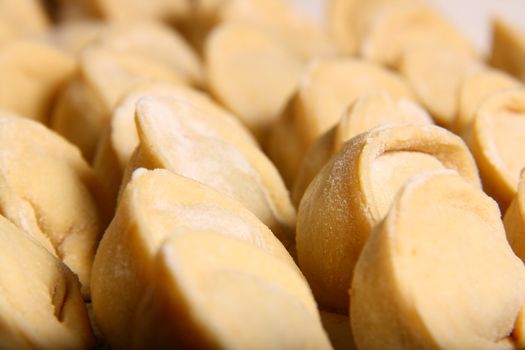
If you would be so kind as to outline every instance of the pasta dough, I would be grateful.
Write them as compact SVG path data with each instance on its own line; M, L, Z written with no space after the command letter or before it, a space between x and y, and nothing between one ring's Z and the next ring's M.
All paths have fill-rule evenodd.
M508 89L492 94L481 104L477 111L473 122L467 132L466 138L478 165L485 190L491 196L496 199L504 212L516 193L520 171L525 165L525 154L516 151L525 147L525 88Z
M379 223L388 211L395 195L408 179L416 175L433 170L444 169L453 169L471 183L479 187L480 183L475 163L466 146L460 138L441 128L432 125L422 126L412 126L406 125L377 128L351 139L341 149L324 167L314 179L306 191L299 207L296 238L299 265L309 282L318 302L322 306L346 312L348 305L347 291L350 285L355 264L368 237L374 226Z
M420 107L407 99L395 99L387 93L373 94L361 97L344 113L339 123L319 137L317 141L308 151L303 160L293 187L292 198L294 205L298 207L305 190L320 170L342 146L346 142L359 134L379 126L397 124L432 124L432 118Z
M66 54L45 43L27 39L10 42L0 48L0 74L2 81L0 88L0 108L5 112L19 115L45 123L49 121L53 101L60 89L75 73L77 66L73 58Z
M0 216L0 278L0 343L1 349L91 349L95 343L89 322L86 309L81 296L78 280L71 271L25 232L15 226L6 219Z
M279 333L279 326L271 326L275 319L265 302L267 297L291 312L277 315L293 323L302 318L309 320L303 323L309 332L300 331L301 336L317 344L327 344L321 329L315 302L301 274L288 253L268 228L238 202L200 183L164 170L147 171L139 168L135 173L123 192L115 218L101 241L94 265L93 286L93 301L95 317L102 331L113 346L122 348L130 345L129 329L135 329L137 344L152 344L155 348L186 341L192 344L247 342L251 338L232 337L227 322L240 327L257 339L253 346L279 340L285 344L288 336ZM239 307L222 309L220 303L214 299L222 297L240 301ZM251 312L255 308L261 312L253 324L241 317L243 312ZM267 332L260 332L256 322L264 322ZM134 319L135 309L141 305L145 308ZM220 272L229 270L233 274L228 278ZM267 290L275 282L276 294ZM242 276L253 275L255 279L245 280ZM245 269L237 279L235 271ZM304 340L290 336L295 342ZM224 325L215 324L222 318ZM172 259L183 259L176 264ZM265 298L259 298L263 289ZM163 327L156 326L161 319ZM207 288L202 284L211 283ZM288 292L283 295L281 288ZM206 294L210 302L204 300Z
M267 152L281 173L286 183L291 187L304 155L317 139L321 135L335 125L341 117L344 111L359 97L371 93L387 92L396 98L414 99L412 92L402 77L375 64L351 58L338 58L320 58L310 63L301 77L298 90L290 101L283 115L273 128L266 145Z
M269 129L275 122L284 108L287 101L295 91L303 64L279 39L270 35L252 24L237 22L226 22L213 30L208 37L205 48L205 52L210 88L215 97L237 116L259 140L264 140Z
M78 150L63 139L38 123L19 117L0 116L0 209L1 213L30 235L66 264L78 277L81 283L83 296L89 300L91 268L98 242L108 218L109 210L106 206L106 198L94 173L82 158Z
M286 189L277 171L261 151L252 142L246 142L246 136L232 136L248 133L237 121L226 114L211 114L208 110L195 105L191 101L172 98L149 97L141 100L137 106L137 116L136 120L140 143L131 160L125 178L136 168L143 167L151 169L164 168L181 175L186 176L206 184L227 195L238 200L272 230L287 248L293 249L294 241L295 212Z
M455 173L448 171L425 174L413 179L401 190L385 220L374 230L365 246L355 269L350 295L351 301L351 322L355 340L360 349L514 349L511 334L525 297L525 270L523 264L513 253L506 240L497 204L477 187L467 182Z

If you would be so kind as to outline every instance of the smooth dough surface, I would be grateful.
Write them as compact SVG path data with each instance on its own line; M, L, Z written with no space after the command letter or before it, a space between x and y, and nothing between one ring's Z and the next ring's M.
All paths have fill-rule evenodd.
M68 83L60 93L52 114L50 126L56 131L80 148L85 158L91 161L94 155L98 139L108 121L111 111L123 96L131 89L141 84L154 81L169 82L177 84L183 83L179 75L167 68L137 55L113 51L106 48L95 46L89 46L79 57L80 70L77 76Z
M502 19L496 18L492 24L492 47L491 51L490 64L499 69L501 69L515 76L520 80L525 81L525 32L513 26Z
M463 141L457 136L439 127L431 125L424 126L404 125L377 128L353 138L342 147L323 168L308 187L299 207L296 238L299 265L309 282L316 298L321 306L334 309L340 312L346 312L348 305L348 293L354 268L362 249L375 225L379 223L388 212L393 198L400 187L413 176L438 169L451 169L457 172L469 182L479 187L480 183L475 162Z
M250 348L254 349L283 348L301 348L332 349L321 324L317 310L310 310L301 299L313 299L305 281L299 278L296 273L281 261L248 243L230 237L195 232L189 234L172 237L163 245L157 258L156 267L160 273L152 288L151 297L141 305L148 312L145 320L141 317L137 323L139 332L136 337L138 348L152 344L153 348L163 349L178 343L189 348ZM158 324L163 324L159 331Z
M287 247L292 248L294 244L295 210L292 205L286 188L276 169L260 149L244 137L232 135L248 133L237 120L226 114L211 114L205 109L187 100L162 97L148 97L141 100L137 106L137 125L140 143L131 160L125 178L137 167L156 168L164 168L181 175L186 176L206 184L223 193L238 200L266 224Z
M397 67L401 58L406 52L423 47L431 47L437 51L442 49L463 53L475 58L477 55L472 44L443 17L426 3L412 2L408 1L404 3L389 3L377 10L371 18L363 32L360 43L359 51L362 57L388 66Z
M267 152L278 168L287 184L292 185L302 160L307 151L322 134L338 123L344 112L357 98L372 93L386 92L397 98L405 98L413 100L414 96L410 88L401 76L376 64L352 58L331 57L315 59L308 65L300 81L298 90L292 98L282 116L273 128L266 145Z
M452 126L453 131L460 135L464 133L474 118L477 110L483 101L492 94L501 90L512 88L520 87L520 82L504 72L494 69L485 67L466 74L460 86L459 93L458 109L456 117Z
M525 298L525 269L522 262L514 255L507 241L496 203L476 186L468 183L455 172L441 171L420 175L412 180L401 190L385 220L374 230L364 248L356 267L351 289L351 322L356 343L360 348L369 349L401 348L412 349L513 349L511 334Z
M467 141L479 167L485 191L499 202L502 212L506 210L516 193L521 169L525 166L525 153L518 151L525 147L525 87L521 87L502 90L491 95L479 106L472 123L466 133Z
M27 39L22 39L8 43L0 48L0 74L2 81L0 88L0 105L3 111L33 119L46 124L49 120L54 99L64 84L73 77L77 67L74 58L43 42Z
M460 52L452 51L448 51L444 48L429 46L430 47L418 48L408 51L401 57L400 71L407 79L425 107L428 109L438 124L450 128L458 112L458 97L461 84L465 76L471 71L479 68L480 63L470 56Z
M211 91L226 107L237 115L240 119L259 139L263 140L268 130L279 116L284 108L287 101L295 91L303 65L302 61L282 43L281 39L251 23L239 22L227 22L215 28L209 35L204 49L207 67L208 79Z
M504 225L508 241L516 255L525 262L525 174L522 170L519 183L517 193L505 214L504 219ZM523 330L525 336L525 327Z
M177 277L157 277L155 258L167 240L177 236L210 234L216 236L226 236L246 242L250 246L260 251L259 255L265 255L276 264L284 266L282 281L289 279L289 285L298 287L296 296L309 315L317 315L316 305L299 270L284 247L266 226L238 202L196 181L160 169L152 171L137 169L122 194L116 215L100 244L93 268L93 301L95 318L102 331L112 345L119 347L130 346L129 330L133 322L138 322L137 331L142 328L145 333L140 333L137 341L147 339L149 334L162 333L159 329L147 329L147 321L135 317L137 306L147 302L147 288L156 283L169 303L193 303L176 299L177 293L168 292L170 284L179 282ZM164 315L164 306L155 311L151 317ZM180 334L167 334L173 342ZM154 309L154 305L143 313L137 311L137 317ZM189 256L205 253L196 251L188 251ZM165 327L175 329L177 324L170 324ZM173 268L168 265L164 267L169 272ZM181 271L195 277L191 271ZM177 313L165 316L177 318ZM207 249L203 241L202 250Z
M426 111L413 102L402 98L398 99L386 93L377 93L363 96L357 99L343 115L337 124L322 135L318 139L305 155L293 185L292 194L293 203L298 207L301 199L307 187L320 170L341 147L347 141L361 133L382 125L405 124L433 124L432 120Z

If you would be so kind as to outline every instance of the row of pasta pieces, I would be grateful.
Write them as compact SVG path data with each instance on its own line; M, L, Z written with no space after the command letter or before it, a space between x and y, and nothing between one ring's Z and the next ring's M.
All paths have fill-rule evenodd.
M99 341L115 348L163 348L175 346L186 348L266 348L278 345L284 348L332 348L322 325L317 306L307 282L279 237L291 248L296 215L284 185L275 168L260 150L249 132L234 118L203 95L183 87L161 85L137 103L135 117L127 121L140 141L126 169L115 212L108 205L108 192L76 147L40 123L15 116L0 116L2 211L0 237L0 284L2 291L0 306L0 347L21 349L70 349L92 348L96 341L94 331L98 330ZM92 324L85 303L90 302L92 309ZM273 227L273 232L263 222Z
M239 200L269 226L291 252L295 252L293 235L294 217L293 208L289 203L284 186L273 166L259 149L247 131L231 116L201 94L183 87L166 84L162 87L146 84L141 86L122 100L118 89L127 90L139 80L141 84L145 82L127 71L123 74L117 73L116 67L120 69L126 65L117 59L117 64L101 70L97 77L110 80L102 80L99 86L102 90L91 90L91 85L84 82L71 83L67 89L74 92L70 93L70 97L64 97L64 101L59 109L73 111L72 115L88 115L85 123L81 119L62 123L65 129L72 128L72 133L61 132L83 149L85 155L90 153L83 148L85 136L90 134L91 126L95 124L95 135L87 144L95 145L99 143L98 149L94 164L104 185L100 189L88 173L83 165L77 165L85 174L81 176L83 181L88 180L89 185L87 191L94 197L105 197L100 202L100 213L93 209L93 202L97 202L96 198L87 201L87 208L75 206L69 207L71 211L84 208L73 214L82 214L90 222L84 226L83 220L61 222L57 214L72 214L65 209L66 205L61 200L56 198L56 193L67 193L62 192L51 184L46 183L47 191L58 191L53 194L35 189L42 184L38 181L26 180L20 175L26 171L14 169L7 171L8 177L8 188L12 186L18 191L25 193L21 196L9 197L8 203L17 203L16 207L6 206L5 215L22 227L32 233L43 245L48 247L64 260L73 271L77 273L83 283L85 297L89 296L89 273L82 272L84 262L78 263L74 254L84 255L81 260L87 256L87 265L90 270L89 255L94 253L93 247L99 240L90 238L87 245L74 238L75 234L71 235L71 240L64 238L71 233L78 233L76 223L82 222L80 231L85 232L85 227L90 228L86 231L95 232L100 231L106 221L112 216L113 206L107 204L115 201L122 176L124 175L124 184L128 181L134 167L144 166L152 168L165 167L180 174L195 178ZM301 153L289 155L288 150L295 151L298 147L288 147L295 145L294 138L300 138L299 148L304 147L303 153L306 153L303 138L311 132L316 133L316 124L326 123L322 117L312 123L308 121L304 122L301 118L309 112L311 107L328 109L324 105L317 106L316 102L328 100L333 96L338 96L337 87L333 90L328 90L331 94L322 95L327 91L321 83L324 74L319 74L322 78L317 82L318 86L308 84L316 77L316 69L326 63L342 63L341 66L345 67L354 65L358 67L350 80L360 77L357 72L364 70L364 82L371 78L373 87L369 87L362 81L356 80L354 91L345 98L343 110L357 97L370 92L388 91L396 96L395 90L398 86L390 88L387 76L394 76L393 80L402 80L402 78L375 65L352 59L337 59L320 59L310 65L306 72L312 76L307 75L301 81L302 86L310 86L311 95L302 94L311 98L314 104L303 103L299 92L292 100L281 123L287 126L291 118L293 122L283 134L283 127L278 125L270 134L277 135L271 138L270 147L280 150L272 158L277 159L282 156L286 157L284 164L296 164L301 162L303 157ZM491 159L506 155L507 163L503 162L503 173L508 170L506 168L519 169L520 165L515 163L515 156L505 153L514 147L519 147L512 140L517 140L516 135L509 135L509 131L520 131L514 124L510 124L510 128L496 129L490 123L487 130L492 132L487 139L487 144L492 146L495 136L503 135L496 144L496 157L492 149L487 154L488 163L492 163ZM377 101L370 104L381 108L385 104L400 104L392 109L403 105L402 109L418 115L420 120L426 119L420 115L425 113L407 101L397 102L390 97L381 93L377 97L371 96L363 99L355 104L351 109L357 109L359 105L366 105L368 99ZM102 120L102 124L106 124L109 112L89 111L93 106L97 106L98 102L99 91L104 91L106 96L114 96L117 107L107 107L112 113L110 125L105 130L92 120ZM509 109L511 113L519 112L519 98L511 100L506 96L490 110L490 118L506 116ZM135 104L142 96L164 94L170 99L176 95L175 100L179 102L159 101L143 101L142 106L137 108L137 132L134 123ZM348 83L340 71L333 75L333 81L325 86L331 87L335 81L341 80L343 85ZM24 166L30 175L36 172L27 170L30 164L40 164L36 155L30 163L15 165L20 169ZM44 165L41 169L46 169L43 178L49 180L48 175L57 173L62 175L62 170L49 170ZM486 172L489 178L499 179L494 174L501 170L501 166L494 171L491 167ZM165 118L161 116L173 115L174 119L166 124L159 121ZM388 115L401 115L404 119L407 112L396 113L389 110ZM144 72L141 64L132 63L131 67L140 67L136 70ZM140 137L142 145L132 154ZM326 157L319 165L315 165L317 171L330 156ZM303 193L299 193L294 201L298 204ZM490 92L496 89L493 83L488 83ZM129 52L121 57L135 59ZM28 106L30 101L25 100L18 105ZM127 171L126 164L131 157L133 160ZM381 72L376 82L374 70ZM485 98L488 92L483 92L481 97L477 96L480 100ZM202 160L202 164L195 165L196 158ZM55 150L51 152L56 155L66 151L59 151ZM25 137L35 137L38 132L28 132L33 135ZM381 124L379 123L366 127L359 132L365 131L369 127ZM402 89L410 91L402 81L399 85L405 85ZM330 144L333 136L325 136ZM41 150L44 146L39 144L34 148ZM27 56L35 51L31 49L26 51ZM53 208L53 213L47 212L45 208ZM481 67L479 72L488 72L485 68ZM414 98L412 92L407 92L407 96ZM494 193L502 191L497 186ZM83 162L75 160L73 164L79 164ZM95 71L101 66L94 64ZM6 133L16 135L16 132L9 131ZM472 104L478 105L480 101L476 100ZM138 45L138 51L143 50L142 46ZM115 52L111 52L106 58L111 57ZM200 142L191 142L192 137ZM73 196L75 200L83 195ZM231 165L224 170L226 163ZM167 75L163 72L161 80ZM155 122L154 114L159 116ZM83 57L90 56L82 52ZM327 152L332 152L330 145ZM29 226L27 217L31 218ZM147 35L149 39L158 35L151 36ZM286 145L280 148L279 143ZM311 179L307 179L305 187ZM152 80L149 76L145 81ZM12 94L17 97L22 94ZM126 115L120 118L116 115ZM516 185L512 186L514 193ZM64 245L67 240L71 243ZM85 188L79 192L86 192ZM256 136L262 133L255 132ZM85 238L84 233L79 235ZM373 69L367 71L369 66ZM515 118L510 118L512 123ZM382 118L381 112L378 118ZM71 185L71 189L77 185ZM480 146L481 150L486 147ZM85 248L86 253L81 251ZM253 83L254 80L247 79ZM332 130L332 134L337 132ZM69 203L78 203L73 201Z
M344 43L359 42L364 49L357 51L361 58L398 70L407 78L416 95L441 125L460 131L467 123L463 120L455 122L458 84L466 74L482 62L482 58L470 42L438 13L424 2L412 0L384 1L335 0L331 2L328 22L332 36L282 0L263 1L259 0L197 1L191 5L176 5L170 10L152 2L144 6L142 19L123 19L116 14L89 15L67 18L54 27L42 25L30 32L16 32L26 21L41 22L36 19L45 15L31 12L28 4L38 5L35 0L25 0L21 2L9 1L2 12L7 18L1 20L10 28L2 38L4 68L2 72L16 89L4 92L3 108L44 122L79 146L89 161L93 157L98 137L116 103L132 85L145 80L161 80L186 84L208 91L223 105L239 117L261 143L278 121L289 100L298 94L302 81L301 77L313 58L343 56L356 51L344 49ZM492 64L519 76L523 38L499 20L495 26ZM169 13L188 6L192 9L185 15L196 29L186 30L179 25L178 31L167 25L177 23L150 16L146 13ZM87 135L82 138L71 124L79 124ZM79 1L54 5L66 7L83 3ZM20 102L20 89L30 101ZM338 41L337 29L347 37ZM159 10L146 11L157 5ZM79 10L64 12L83 13ZM358 28L348 27L350 22ZM194 36L193 31L203 32Z
M200 101L182 94L179 87L162 87L165 95L153 94L138 101L136 120L140 142L129 165L117 211L98 248L91 277L82 286L85 292L91 279L91 295L96 324L112 346L119 348L174 344L226 347L259 344L262 348L277 343L292 347L308 344L328 347L309 288L287 251L266 226L233 196L273 190L274 186L262 187L263 171L251 168L249 151L258 149L246 130L230 115L231 126L221 130L220 114L213 115L212 102L202 96ZM521 341L520 324L515 322L523 302L523 263L514 255L505 236L497 204L482 192L474 160L462 139L441 127L420 123L378 127L350 139L313 180L299 206L296 247L299 263L321 307L344 314L349 305L355 340L360 348L384 347L384 339L398 345L408 337L419 346L438 342L440 347L510 345L512 331L515 341ZM34 341L39 347L89 346L84 308L75 277L59 258L82 278L84 269L91 270L91 258L98 239L96 227L104 227L96 210L96 179L76 149L54 133L35 122L16 117L2 117L4 187L3 212L13 223L3 220L3 286L10 300L3 313L13 333L1 338L5 341ZM275 277L270 288L293 288L292 299L274 300L263 286L253 287L255 276L237 284L229 274L239 266L243 268L241 275L266 273ZM523 212L519 196L506 217L509 239L518 253L523 237ZM361 105L374 101L364 112L369 113L386 106L404 114L403 104L381 104L381 99L390 101L385 95L362 98ZM301 300L313 314L286 309ZM39 319L15 317L26 313L29 307ZM225 260L228 264L226 277L217 271ZM292 325L297 316L297 325L282 334L283 324ZM421 329L426 329L432 334L421 341ZM172 170L146 171L142 166ZM478 336L487 327L488 338ZM455 327L443 328L453 319ZM350 302L346 291L352 286ZM386 244L381 250L372 244Z
M407 266L421 267L425 279L407 275L412 287L433 305L473 294L485 296L494 309L481 327L490 327L495 338L478 340L470 331L476 314L462 303L453 315L464 327L453 339L463 345L501 340L508 345L522 301L521 271L524 265L512 252L502 227L498 205L482 192L474 159L461 137L431 123L430 117L416 104L381 93L362 97L350 109L343 125L364 130L347 140L342 126L327 134L326 140L336 134L340 150L330 157L331 148L319 156L322 168L308 187L300 203L295 237L295 211L281 177L247 130L236 119L204 95L179 85L148 84L123 100L127 103L118 109L120 129L129 133L114 133L115 148L106 154L106 174L116 169L115 150L125 150L128 155L115 215L103 182L111 177L97 177L77 148L42 124L19 117L3 116L0 125L3 184L2 213L6 218L3 232L5 259L2 284L10 300L3 311L11 331L2 339L44 347L91 345L82 296L92 302L95 323L103 336L114 348L175 344L228 347L261 344L261 348L278 343L292 347L313 344L329 347L305 276L321 308L340 314L344 322L349 305L360 305L359 298L348 299L348 290L358 294L364 288L363 314L378 321L351 316L356 343L364 349L374 344L360 343L370 329L389 328L394 334L401 330L419 338L421 324L410 321L390 327L389 307L413 299L389 300L387 310L370 308L369 302L378 302L384 295L371 296L366 288L378 289L389 275L382 271L364 287L357 280L362 251L389 218L396 207L396 193L411 179L407 196L412 196L411 186L422 186L420 200L408 217L406 234L416 234L420 241L408 251L413 260ZM191 263L178 271L180 262L165 268L178 270L168 277L153 262L166 243L178 235L188 236L205 232L192 249L179 242L173 245L204 263L207 255L222 254L209 264L217 267L224 258L258 271L273 264L261 256L277 255L285 261L291 275L275 267L267 268L283 280L269 282L273 288L289 288L278 283L297 283L300 290L281 303L270 298L263 287L247 291L237 284L226 292L204 282L215 280L209 276L181 291L185 279L200 276ZM509 240L519 255L523 233L521 204L518 197L507 214ZM425 282L446 283L452 265L436 259L475 259L452 278L444 298L425 287ZM271 252L242 254L221 246L214 234L233 236ZM294 332L282 332L282 322L293 323L280 312L300 299L313 311L310 319L298 311L285 312L287 317L298 317ZM481 261L488 265L479 273L510 279L502 281L487 279L485 284L474 283L479 277L472 268ZM39 319L16 317L27 312L26 306L38 310ZM493 288L505 290L500 299L490 299ZM226 301L248 299L238 310ZM193 294L216 290L217 294L193 298ZM371 258L369 270L383 267ZM239 337L237 332L240 326L253 328L241 328L248 338ZM42 290L41 300L34 297L34 289ZM198 256L199 245L210 248ZM386 285L386 292L403 287ZM369 339L398 339L372 335ZM99 240L110 217L112 223ZM500 305L511 298L508 310ZM36 249L42 258L30 258ZM292 259L296 254L301 273ZM442 321L427 320L432 327ZM437 339L451 335L437 332ZM434 240L446 231L442 242ZM505 281L509 288L499 288Z
M296 179L304 156L319 137L337 123L347 108L360 96L371 93L384 92L418 102L426 108L436 122L460 135L466 135L480 101L495 91L523 85L520 81L500 71L488 67L467 40L426 4L410 1L358 3L355 10L362 7L372 23L386 26L380 33L397 33L386 37L362 34L358 37L379 47L391 46L396 58L390 61L360 53L366 60L341 55L341 50L327 39L316 41L314 35L300 35L282 23L310 23L305 20L281 21L272 18L271 2L240 1L244 7L235 1L225 2L223 11L236 14L213 22L217 24L205 35L204 65L197 53L175 30L159 22L67 22L55 28L39 39L23 39L7 41L0 52L3 58L0 70L6 81L4 93L0 94L0 108L5 111L39 120L78 146L87 160L96 165L103 153L100 145L111 126L112 115L127 94L138 86L154 81L185 85L208 92L223 106L234 114L251 131L278 168L289 188L306 186ZM503 30L496 30L495 37L500 39L493 56L504 57L506 53L516 53L518 49L508 49L518 38L510 39L509 33L496 35ZM324 49L311 49L308 54L300 54L281 38L288 36L306 43L324 42ZM404 31L398 34L394 29L400 22ZM500 69L509 67L492 60ZM295 14L291 8L281 13ZM227 11L230 5L239 11ZM300 198L294 198L296 206Z
M408 338L417 347L437 343L440 348L471 346L478 348L507 347L523 341L519 316L525 295L525 268L508 244L497 204L482 192L475 162L462 139L443 128L419 122L378 127L352 138L332 157L308 187L299 207L296 246L293 237L281 237L293 254L296 250L301 272L284 246L261 220L268 211L284 204L276 200L276 185L265 174L276 172L247 131L233 118L203 96L176 86L161 86L162 92L141 98L135 106L139 144L127 166L115 216L98 245L104 218L102 187L76 147L38 123L17 117L1 117L3 187L2 210L8 220L2 219L2 273L4 334L1 338L6 347L72 348L91 347L93 340L81 294L92 302L95 323L106 341L114 348L184 346L215 346L224 347L267 346L330 348L304 274L321 308L346 314L349 306L354 340L360 349L405 345ZM505 218L510 243L519 253L524 232L522 202L518 196ZM362 105L375 100L364 112L369 113L386 106L404 114L403 104L381 104L381 100L392 101L386 94L362 98ZM143 167L169 169L150 171Z
M285 60L296 77L304 62L318 54L332 54L337 51L320 28L285 2L278 0L221 1L214 2L198 1L190 4L186 1L152 1L142 5L121 1L117 4L112 1L79 1L53 2L54 12L70 13L53 25L47 18L38 0L9 0L0 8L0 53L1 63L0 72L8 87L0 95L0 105L2 110L41 121L79 146L89 162L93 159L97 141L116 104L130 88L145 81L161 81L186 85L218 95L224 90L229 95L228 79L222 79L232 67L231 50L236 55L239 46L249 46L240 54L244 73L260 53L273 70L272 66L279 67L277 72L270 72L273 77L281 74L280 61ZM175 12L178 8L191 8L190 22L196 29L173 28L176 23L163 17ZM278 86L278 90L289 89L290 73L281 79L283 87ZM256 86L261 85L250 80L251 76L245 76L245 84ZM240 115L248 125L252 115ZM276 109L272 100L264 109ZM213 66L218 66L219 75L215 74ZM222 62L226 52L227 67ZM87 11L91 7L97 7L97 11ZM128 18L125 13L135 13ZM276 111L270 110L271 118ZM250 68L258 68L256 63Z

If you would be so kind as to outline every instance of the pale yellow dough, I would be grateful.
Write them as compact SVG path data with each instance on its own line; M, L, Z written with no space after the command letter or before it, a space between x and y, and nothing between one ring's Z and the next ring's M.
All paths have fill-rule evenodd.
M236 22L247 22L256 26L281 40L285 46L289 49L299 58L307 60L318 55L334 55L337 51L329 38L319 25L296 9L289 1L275 0L193 0L193 10L191 18L184 28L196 48L202 47L209 33L214 27L223 23Z
M38 123L19 117L0 116L0 212L45 247L54 255L59 257L78 277L81 283L83 297L89 298L91 267L99 239L108 219L105 204L105 196L92 170L82 158L79 151L65 140Z
M0 289L0 348L21 350L30 349L91 349L94 344L94 339L90 326L86 308L81 296L78 280L62 262L51 254L25 232L16 227L4 217L0 216Z
M421 1L415 0L327 0L327 25L329 33L340 50L347 54L353 54L357 53L364 31L367 27L369 22L374 15L384 7L393 3L395 7L406 3L413 4L417 4Z
M320 136L313 146L309 149L304 158L295 180L292 192L292 200L294 205L298 207L305 190L316 175L335 153L337 153L344 143L361 133L368 131L373 128L384 125L403 124L412 124L421 125L433 123L431 117L420 107L407 99L396 99L386 93L378 93L364 96L358 99L343 115L338 124Z
M517 193L505 214L504 219L504 225L508 241L516 255L525 262L525 172L522 170L518 187Z
M103 129L107 123L112 110L126 92L144 82L161 81L179 84L184 82L177 73L142 57L95 46L83 50L79 58L80 70L77 76L67 84L61 92L54 107L50 125L52 129L56 131L80 148L85 158L90 161L93 157L98 139Z
M76 56L80 55L83 49L96 42L108 29L108 25L101 21L83 19L85 20L71 21L61 23L50 30L45 37L48 42Z
M158 96L183 100L195 105L213 115L219 114L219 118L230 119L234 117L229 115L205 94L185 86L165 83L144 83L130 90L120 101L114 109L107 127L101 136L98 144L93 163L94 170L106 187L114 202L117 196L125 169L135 149L139 144L139 137L136 130L135 119L136 104L142 98L148 96ZM242 143L256 145L255 141L249 133L243 132L236 135Z
M306 190L298 211L296 240L299 265L309 282L318 302L322 306L344 312L348 310L348 292L352 278L354 267L372 229L387 214L393 199L399 189L413 176L430 171L441 169L451 169L456 171L469 182L480 187L480 183L475 163L464 142L457 136L439 127L431 125L423 126L406 125L377 128L353 138L342 147L321 170Z
M80 63L80 73L63 90L55 107L51 124L52 128L80 147L85 157L91 161L94 155L97 142L113 110L122 97L132 89L147 82L165 82L200 86L204 84L203 68L198 57L181 36L171 29L159 23L146 22L136 23L114 23L101 30L93 44L81 52L79 59Z
M150 346L160 348L177 344L244 348L250 340L255 348L263 348L272 342L286 344L302 344L302 340L326 348L327 341L322 331L315 303L304 279L288 253L272 232L238 202L198 182L160 169L152 171L137 169L122 194L116 215L100 244L93 268L93 302L95 319L112 346L122 348ZM280 322L295 324L293 333ZM241 316L247 311L250 316Z
M480 69L480 62L463 53L434 46L426 46L426 47L409 50L402 56L399 69L400 73L404 75L423 104L432 115L437 123L450 129L454 121L458 111L459 94L462 81L469 72Z
M466 132L467 142L477 162L485 191L491 196L497 200L503 212L505 211L516 194L520 172L525 165L525 153L520 151L525 148L525 87L502 90L491 95L480 105L470 126Z
M501 90L518 87L522 85L518 80L507 74L501 71L486 67L481 69L473 71L466 75L461 83L459 91L458 111L456 117L452 126L452 130L459 135L463 134L473 120L476 112L482 102L492 94Z
M77 67L74 58L45 43L34 40L23 39L10 42L0 48L0 75L2 79L0 86L0 109L4 111L47 123L51 112L52 104L61 87L73 76Z
M397 67L401 58L407 51L424 47L432 47L436 53L442 50L463 53L472 57L478 57L472 44L443 17L437 12L426 4L409 2L398 4L394 2L386 4L375 11L366 24L360 39L359 53L365 59L377 62L392 67Z
M2 0L0 3L0 43L5 43L19 38L25 36L33 36L44 33L49 27L49 21L46 16L41 3L37 0Z
M226 22L213 30L209 35L204 48L210 90L221 103L238 116L241 120L260 141L264 140L269 129L280 115L284 108L286 103L296 89L303 64L279 39L250 22Z
M276 165L288 186L292 185L302 160L308 150L321 135L335 125L340 119L346 109L359 97L372 93L386 92L397 98L415 99L413 93L401 76L378 65L352 58L319 58L310 63L300 80L298 89L281 117L273 128L267 142L266 147L269 156Z
M134 169L141 167L150 169L163 168L201 182L241 202L272 230L287 248L293 249L294 243L295 211L289 198L288 192L278 172L262 151L245 136L247 132L237 120L226 114L212 113L190 100L170 97L152 97L143 98L137 105L136 121L140 144L130 161L124 183Z
M374 230L365 246L355 269L350 295L351 303L351 323L356 344L362 349L516 349L510 336L525 299L525 269L522 262L514 255L506 239L497 204L479 189L449 170L417 176L398 193L389 214Z
M197 54L177 31L164 24L157 22L148 22L141 21L122 24L113 24L108 27L108 30L101 35L97 45L113 52L120 53L132 56L137 56L170 70L186 83L191 86L204 87L205 83L205 79L202 64Z
M314 300L306 283L286 264L254 246L230 237L196 232L172 237L165 243L158 254L156 264L157 278L140 310L144 310L146 317L137 319L135 323L138 331L135 335L134 348L146 348L166 349L174 344L189 348L249 349L265 350L271 348L294 349L331 349L329 341L322 327L317 310L311 310L302 299Z
M503 70L515 76L525 82L525 31L519 29L504 21L503 19L497 18L492 22L492 45L490 63L495 67Z

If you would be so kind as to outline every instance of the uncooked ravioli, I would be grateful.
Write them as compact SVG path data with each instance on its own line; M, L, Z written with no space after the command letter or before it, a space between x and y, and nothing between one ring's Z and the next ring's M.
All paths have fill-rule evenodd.
M479 187L480 183L475 162L463 141L457 136L442 128L431 125L400 125L373 129L350 140L332 158L312 181L304 195L299 208L296 238L299 265L307 278L318 301L323 306L344 312L348 304L347 292L350 284L355 264L370 233L388 212L395 194L403 184L413 176L439 169L451 169L456 171L469 182Z
M525 270L522 263L513 253L507 242L496 203L480 190L453 172L442 171L414 177L398 194L387 217L372 233L357 263L351 289L351 324L358 347L369 349L399 348L414 349L428 348L443 349L513 349L510 335L525 298Z

